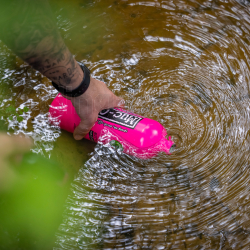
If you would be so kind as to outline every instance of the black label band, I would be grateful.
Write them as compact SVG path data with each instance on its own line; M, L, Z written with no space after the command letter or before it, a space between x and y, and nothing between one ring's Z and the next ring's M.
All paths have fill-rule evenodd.
M112 109L104 109L106 110L102 110L99 114L98 117L104 120L121 125L128 128L134 129L135 127L143 118L135 115L124 112L120 110Z
M90 129L89 136L90 140L94 142L97 142L97 133L91 130Z

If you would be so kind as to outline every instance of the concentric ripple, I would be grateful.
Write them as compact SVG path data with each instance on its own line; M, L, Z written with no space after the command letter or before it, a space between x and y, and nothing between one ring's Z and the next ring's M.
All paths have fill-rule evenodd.
M120 19L114 14L118 24L112 26L112 31L102 50L109 50L111 54L104 60L89 60L94 76L108 83L112 90L126 99L128 109L161 122L165 126L177 145L175 153L169 157L161 153L157 158L143 162L124 155L116 155L103 147L97 147L92 157L81 169L72 187L72 194L68 200L68 207L65 212L65 219L58 232L57 249L248 249L250 240L249 195L250 178L249 173L249 96L250 62L249 58L250 18L248 1L230 1L226 3L222 1L139 1L132 0L110 3L110 8L120 14ZM95 54L95 58L102 55L102 51ZM119 40L123 42L117 46Z

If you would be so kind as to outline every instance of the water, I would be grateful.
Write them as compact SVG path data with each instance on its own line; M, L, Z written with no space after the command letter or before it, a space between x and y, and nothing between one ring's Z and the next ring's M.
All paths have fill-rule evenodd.
M64 219L57 233L56 249L238 249L249 249L250 233L249 195L250 179L249 169L250 127L249 107L250 53L250 2L242 0L186 1L140 1L136 0L118 1L60 1L52 0L51 4L57 18L59 28L70 50L76 55L76 59L85 62L91 70L94 77L105 82L114 93L123 97L129 110L147 117L157 120L163 124L177 145L176 151L169 157L163 153L151 160L143 161L124 155L117 154L102 146L95 147L89 142L75 142L69 134L47 125L48 106L56 94L48 81L12 55L5 47L1 45L0 75L4 78L1 82L5 87L0 89L2 98L1 109L6 108L14 99L16 107L23 105L28 106L30 110L21 123L11 121L7 123L9 131L28 134L36 140L35 151L59 160L68 171L73 168L76 174L64 214Z

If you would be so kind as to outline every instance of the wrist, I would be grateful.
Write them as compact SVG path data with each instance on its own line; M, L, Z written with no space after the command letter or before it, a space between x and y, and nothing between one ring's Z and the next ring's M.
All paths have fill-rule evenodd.
M80 85L84 78L84 72L78 63L76 63L76 73L75 73L73 78L71 78L70 84L65 85L64 83L63 86L60 86L70 91L74 90L75 89Z
M90 72L88 68L82 63L79 63L78 65L81 69L82 73L83 74L79 74L78 81L73 82L73 85L67 86L67 89L66 86L60 86L53 82L52 83L53 86L63 95L67 97L77 97L83 94L88 89L90 82ZM79 83L79 79L81 79L80 84ZM82 78L81 76L82 75Z

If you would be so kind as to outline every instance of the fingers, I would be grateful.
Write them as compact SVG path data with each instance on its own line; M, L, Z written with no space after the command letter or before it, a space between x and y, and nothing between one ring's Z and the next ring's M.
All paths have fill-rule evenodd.
M85 117L85 119L82 119L80 123L75 129L73 135L75 140L80 140L84 138L88 133L94 125L97 119L98 115L99 114L94 114L90 117Z
M81 120L80 124L75 128L73 135L75 140L80 140L83 139L86 136L94 125L98 118L98 111L99 109L93 109L94 110L92 114L90 114L87 112L86 113L85 112L82 113L82 112L79 112L79 116L80 116ZM109 102L108 104L105 105L105 106L101 106L100 111L104 109L113 108L114 107L124 108L125 105L125 101L121 98L114 95L112 99L112 102ZM88 113L88 115L86 115L86 113ZM85 113L85 116L84 116L84 113ZM80 108L78 110L80 110Z
M81 122L75 129L73 135L75 140L80 140L84 138L89 131L90 131L91 127L90 128L85 126L84 124L82 125L83 122Z
M117 96L111 91L107 87L104 83L95 79L91 78L91 84L87 90L84 94L80 96L75 98L71 98L71 101L75 109L81 120L80 124L75 128L73 136L76 140L80 140L86 136L86 135L91 129L97 120L98 118L98 113L102 110L116 107L120 108L124 108L126 102L122 98Z

